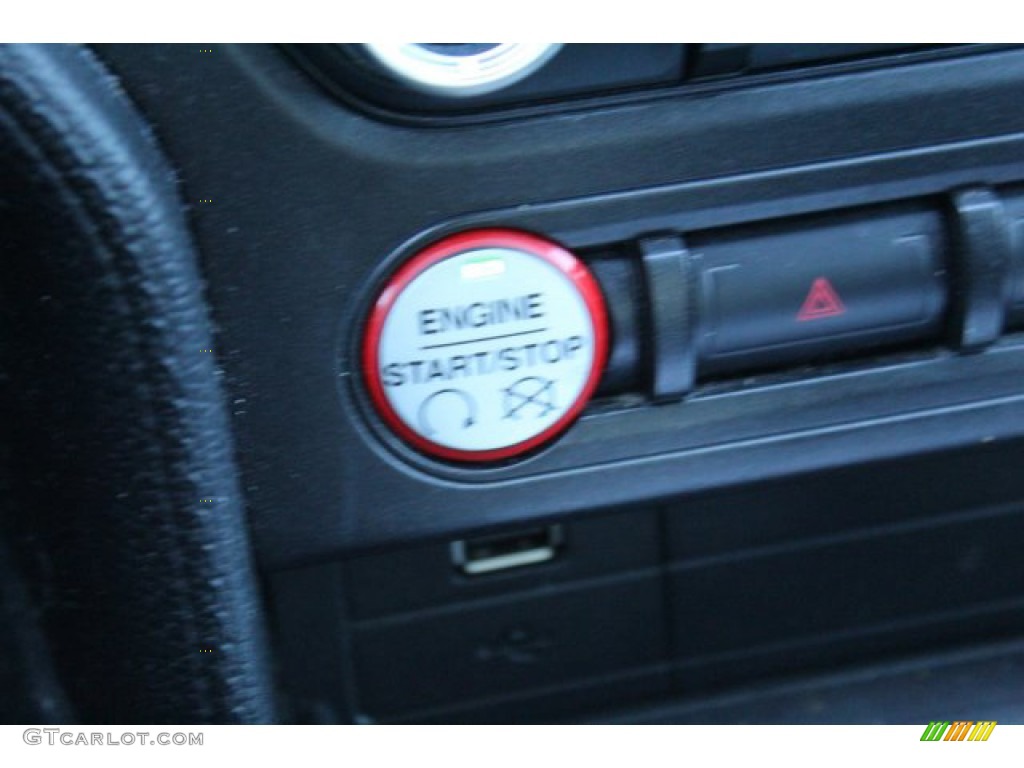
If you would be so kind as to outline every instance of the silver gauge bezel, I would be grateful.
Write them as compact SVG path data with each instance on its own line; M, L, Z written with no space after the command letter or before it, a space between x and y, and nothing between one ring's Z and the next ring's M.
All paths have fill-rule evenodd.
M362 46L372 59L398 80L421 92L443 97L464 98L482 95L502 89L530 75L547 62L560 48L562 44L520 43L501 43L479 53L468 55L447 55L415 43L373 43Z

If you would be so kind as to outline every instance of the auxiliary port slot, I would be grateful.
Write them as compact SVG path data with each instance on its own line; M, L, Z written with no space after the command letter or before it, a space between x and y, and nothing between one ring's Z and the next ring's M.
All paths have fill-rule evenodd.
M456 568L467 576L476 576L519 568L548 562L556 558L564 547L564 535L562 526L557 524L517 530L513 532L456 541L451 544L452 559Z

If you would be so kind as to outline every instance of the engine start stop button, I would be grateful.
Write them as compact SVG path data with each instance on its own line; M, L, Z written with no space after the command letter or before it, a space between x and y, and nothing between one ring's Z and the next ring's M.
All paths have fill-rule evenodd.
M587 268L566 249L540 237L509 230L490 229L466 232L446 238L416 255L391 278L373 306L363 341L363 363L368 389L376 410L391 429L410 444L432 456L457 461L480 462L516 457L551 440L571 424L594 392L605 364L608 350L607 313L599 286Z

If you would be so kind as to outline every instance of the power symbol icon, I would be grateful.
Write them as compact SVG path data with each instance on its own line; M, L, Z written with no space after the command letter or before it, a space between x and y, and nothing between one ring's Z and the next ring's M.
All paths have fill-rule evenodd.
M432 435L437 431L428 419L432 410L436 419L444 419L450 422L453 414L458 414L457 423L461 424L461 428L468 429L476 423L478 408L476 402L470 394L460 389L449 388L437 391L427 397L420 405L418 411L418 422L424 435Z

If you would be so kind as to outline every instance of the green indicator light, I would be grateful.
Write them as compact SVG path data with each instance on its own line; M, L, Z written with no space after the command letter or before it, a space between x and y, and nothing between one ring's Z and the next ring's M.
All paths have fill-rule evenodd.
M506 262L502 257L494 256L481 256L469 259L460 266L460 276L463 281L473 281L498 277L506 272Z

